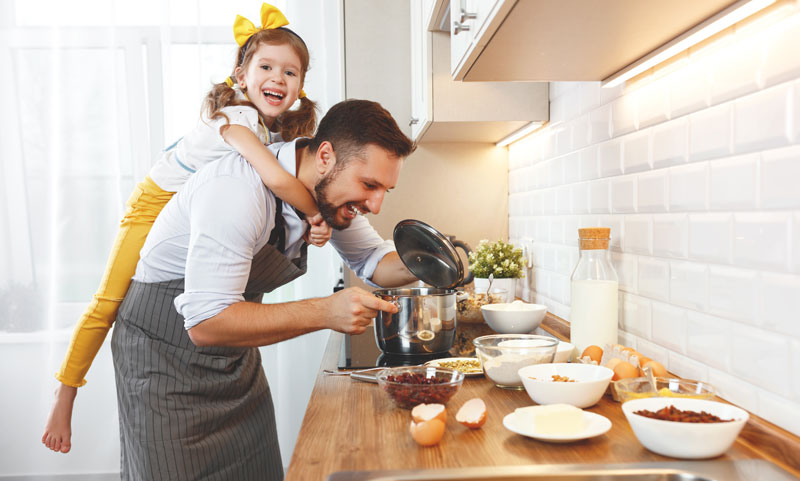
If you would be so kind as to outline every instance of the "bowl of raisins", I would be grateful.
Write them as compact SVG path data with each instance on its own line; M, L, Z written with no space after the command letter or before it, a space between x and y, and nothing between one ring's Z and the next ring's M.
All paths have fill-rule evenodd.
M419 404L428 404L433 403L446 404L459 389L464 379L464 374L456 370L447 368L420 366L388 368L378 373L376 377L379 385L388 395L395 405L404 409L410 409Z

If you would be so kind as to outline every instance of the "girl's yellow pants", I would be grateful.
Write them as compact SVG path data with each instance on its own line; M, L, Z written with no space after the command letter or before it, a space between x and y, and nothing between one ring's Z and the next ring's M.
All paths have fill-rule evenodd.
M112 249L99 287L88 307L76 325L65 357L56 377L63 384L75 387L83 386L86 382L85 376L116 317L120 305L126 294L135 271L142 247L155 219L174 193L162 190L148 175L142 182L138 183L126 204L126 210Z

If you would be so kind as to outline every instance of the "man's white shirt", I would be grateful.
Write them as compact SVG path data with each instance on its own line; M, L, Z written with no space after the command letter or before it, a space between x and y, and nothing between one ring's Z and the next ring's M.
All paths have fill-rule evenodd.
M249 275L252 259L266 244L274 225L276 198L264 185L256 172L244 158L235 151L207 165L194 174L166 205L156 220L142 249L133 280L150 283L185 278L184 293L175 298L175 308L185 318L184 327L188 329L217 314L234 303L244 301L243 294ZM333 230L330 242L351 269L368 284L379 261L388 253L394 251L394 243L382 239L363 216L358 216L346 230ZM307 225L287 202L282 204L282 215L285 221L285 255L291 259L299 257ZM268 147L277 157L282 167L292 175L296 174L295 141L286 143L275 143Z

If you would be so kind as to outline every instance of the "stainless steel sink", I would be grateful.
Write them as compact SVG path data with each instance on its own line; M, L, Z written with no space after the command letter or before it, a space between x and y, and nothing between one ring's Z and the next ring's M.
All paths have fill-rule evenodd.
M595 464L501 466L497 467L472 467L449 469L378 471L354 471L333 473L326 479L330 481L430 481L459 480L482 481L535 481L544 480L567 481L704 481L743 481L748 480L790 481L799 479L772 463L762 460L738 460L734 461L691 461L605 465Z

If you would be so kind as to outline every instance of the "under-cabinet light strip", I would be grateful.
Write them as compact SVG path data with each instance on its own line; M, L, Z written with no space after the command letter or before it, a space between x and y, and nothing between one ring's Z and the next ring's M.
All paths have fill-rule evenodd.
M713 16L656 50L604 80L601 85L605 88L614 87L629 79L634 77L681 52L697 44L730 26L750 16L774 3L777 0L741 0Z
M496 143L496 147L503 147L533 132L543 126L545 122L541 121L535 121L530 123L516 131L510 134Z

